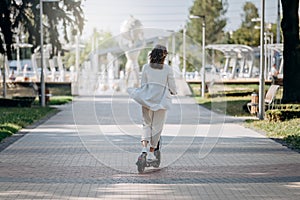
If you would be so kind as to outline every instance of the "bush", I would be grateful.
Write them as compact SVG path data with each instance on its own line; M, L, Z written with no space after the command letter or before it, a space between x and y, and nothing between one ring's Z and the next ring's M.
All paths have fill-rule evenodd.
M300 149L300 133L297 133L293 135L288 135L288 136L284 138L284 140L286 143L292 145L290 146L296 149Z
M18 131L21 127L17 125L9 123L4 123L6 124L0 124L0 130L4 130L9 132L13 134L14 133Z
M266 113L266 119L267 117L268 121L272 121L276 122L279 121L283 121L296 118L300 118L300 110L296 109L288 109L284 110L278 109L274 109L276 110L268 110Z
M36 97L15 97L11 99L5 98L0 98L0 107L31 107L32 104L35 98Z

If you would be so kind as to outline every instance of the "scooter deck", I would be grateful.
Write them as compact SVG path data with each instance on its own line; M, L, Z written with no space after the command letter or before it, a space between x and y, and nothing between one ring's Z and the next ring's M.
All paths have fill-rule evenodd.
M146 156L147 158L147 153L143 153L138 157L138 161L136 163L138 170L139 173L144 173L145 168L147 167L151 167L158 168L160 166L161 158L161 151L160 153L161 145L161 137L158 143L157 147L154 151L154 154L157 159L158 160L148 161L147 162Z

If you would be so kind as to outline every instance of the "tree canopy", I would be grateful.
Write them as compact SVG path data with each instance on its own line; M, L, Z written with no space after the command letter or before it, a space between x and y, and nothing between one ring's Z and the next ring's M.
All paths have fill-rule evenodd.
M111 32L99 31L95 28L90 38L84 41L81 41L84 46L81 50L81 52L79 62L82 63L86 60L88 60L92 51L95 50L104 50L114 46L115 46L119 45L117 43L112 36ZM65 53L64 58L66 62L66 65L69 66L75 65L75 63L76 55L74 50L75 46L74 45L73 50L69 50L71 51ZM75 44L76 43L75 38L77 36L73 36L72 38L71 36L71 43Z
M225 18L225 14L227 11L227 0L195 0L193 5L190 9L190 15L199 16L203 16L206 18L201 17L197 19L190 19L187 25L187 42L189 50L186 54L187 67L187 71L192 71L199 70L201 65L202 60L200 55L199 57L199 48L202 43L202 20L205 20L205 45L209 44L222 43L224 42L224 29L228 20ZM193 43L198 43L198 46Z
M211 1L203 0L195 0L193 5L190 10L190 15L201 16L205 16L206 36L205 40L207 44L220 43L224 38L224 30L227 21L225 17L225 13L227 12L227 0L209 0ZM192 20L188 23L187 30L188 35L200 44L202 43L202 35L200 34L202 31L202 23L201 19L197 20L198 19Z
M241 15L242 19L241 26L236 30L232 32L230 36L227 36L227 42L231 44L241 44L250 46L255 47L260 46L260 17L258 12L258 8L251 2L246 2L243 7L243 14ZM268 32L273 34L273 38L276 38L276 24L269 23L265 25Z
M242 16L242 20L241 27L232 33L231 41L230 43L238 44L242 44L250 46L259 46L260 44L260 30L255 28L256 25L259 25L259 21L257 22L253 22L252 19L256 19L259 18L258 10L256 6L252 3L250 2L246 2L243 7L244 14L243 12Z
M0 0L0 17L0 27L3 37L0 37L0 53L4 54L5 50L3 44L5 44L8 58L11 59L11 51L12 45L15 41L14 37L23 34L26 38L27 42L33 45L32 50L40 45L40 11L39 6L40 0ZM84 18L81 6L81 1L73 0L63 0L65 1L53 2L43 2L43 11L44 16L42 20L44 27L45 43L52 43L52 53L55 54L62 49L61 42L58 37L62 36L67 43L72 32L68 32L68 27L71 27L75 30L82 32L84 24Z

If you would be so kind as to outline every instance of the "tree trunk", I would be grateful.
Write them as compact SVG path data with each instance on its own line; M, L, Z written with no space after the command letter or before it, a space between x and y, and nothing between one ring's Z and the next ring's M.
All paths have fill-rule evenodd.
M300 57L299 34L299 21L298 14L299 0L281 0L282 6L283 16L281 24L281 29L282 27L284 45L283 54L284 65L283 70L283 96L282 103L300 103L300 86L299 82L300 74Z
M0 4L0 28L1 32L4 37L0 40L0 45L1 45L0 49L0 53L3 54L5 54L5 52L10 60L11 57L11 46L13 42L13 34L11 30L12 26L10 19L11 16L9 8L11 4L5 1L1 1ZM4 47L5 44L5 49Z

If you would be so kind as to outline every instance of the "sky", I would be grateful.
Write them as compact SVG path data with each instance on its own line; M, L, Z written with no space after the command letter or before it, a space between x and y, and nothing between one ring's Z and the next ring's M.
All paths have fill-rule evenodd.
M153 28L177 31L183 28L188 20L189 13L189 9L193 4L194 0L85 0L83 4L83 8L86 20L83 35L85 37L89 37L94 29L108 31L115 35L119 34L121 24L132 15L134 18L139 19L145 28ZM260 14L260 8L261 0L227 0L229 5L227 13L225 16L228 20L224 31L232 31L237 29L241 23L241 15L243 12L243 8L242 8L246 1L254 3L259 10ZM265 0L265 21L275 23L277 18L277 0Z

